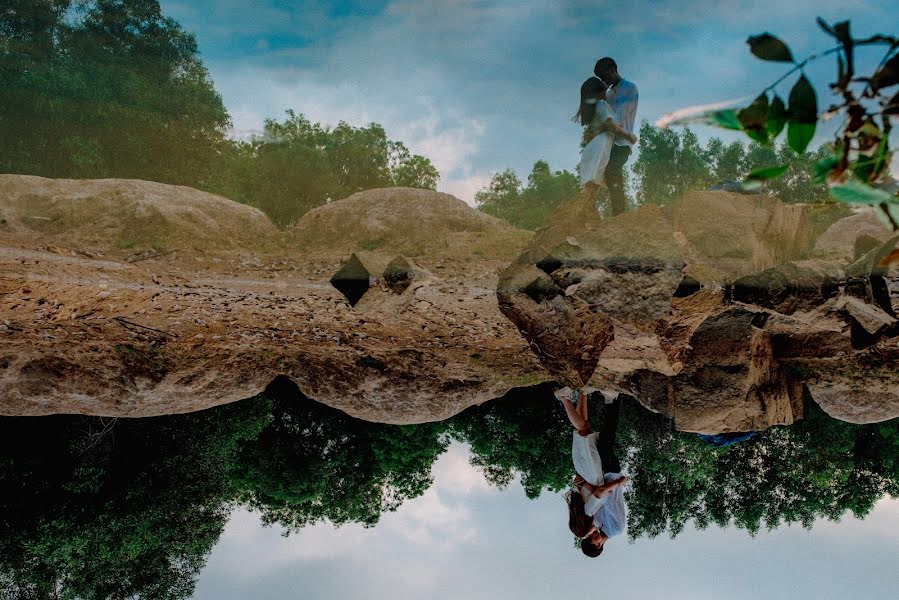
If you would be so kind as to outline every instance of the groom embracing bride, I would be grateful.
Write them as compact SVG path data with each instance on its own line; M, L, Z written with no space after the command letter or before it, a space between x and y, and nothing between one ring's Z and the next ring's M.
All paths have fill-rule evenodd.
M588 79L582 84L580 106L574 120L585 126L584 139L586 143L579 166L580 182L585 192L592 195L604 181L609 190L612 216L626 211L626 198L624 192L624 166L632 151L632 145L638 140L633 133L638 101L638 90L634 83L621 77L613 58L605 57L597 61L594 70L595 76Z

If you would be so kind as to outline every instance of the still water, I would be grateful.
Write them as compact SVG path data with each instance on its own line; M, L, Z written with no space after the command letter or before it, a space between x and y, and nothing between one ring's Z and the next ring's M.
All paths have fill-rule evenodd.
M614 406L619 410L614 443L630 481L625 491L627 532L609 539L600 558L585 557L568 527L568 511L562 495L574 474L571 451L572 429L550 384L515 390L504 398L469 410L447 421L406 427L363 422L306 398L285 380L278 380L262 396L199 413L132 420L66 416L0 419L3 491L0 570L6 598L74 597L329 598L364 594L376 598L546 597L564 592L586 597L598 588L621 597L838 597L889 598L894 590L899 510L896 467L899 420L859 426L832 419L809 402L806 418L789 427L775 427L721 448L693 434L674 431L670 421L625 397L609 405L598 392L587 400L593 426L605 432Z

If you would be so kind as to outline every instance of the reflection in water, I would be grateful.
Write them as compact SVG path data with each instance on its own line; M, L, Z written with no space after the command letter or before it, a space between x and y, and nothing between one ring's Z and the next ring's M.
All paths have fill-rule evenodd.
M380 515L421 494L431 485L431 466L453 438L470 445L474 463L494 486L504 486L520 476L527 497L566 490L572 482L571 425L548 384L514 391L504 398L469 410L448 421L413 426L393 426L364 422L305 398L283 379L267 389L267 395L198 413L134 420L81 417L7 418L0 420L0 515L0 589L14 597L187 597L233 506L245 505L292 532L316 522L377 524ZM791 522L810 526L817 516L836 520L847 511L863 517L884 494L899 495L899 420L867 426L833 420L809 402L805 419L790 427L775 427L729 447L716 447L693 434L674 431L669 420L623 398L614 412L596 392L589 397L591 423L601 432L612 414L619 413L614 447L631 479L625 498L628 504L627 533L630 538L676 535L691 521L701 529L709 524L732 525L753 532ZM559 506L559 528L565 525L564 507Z

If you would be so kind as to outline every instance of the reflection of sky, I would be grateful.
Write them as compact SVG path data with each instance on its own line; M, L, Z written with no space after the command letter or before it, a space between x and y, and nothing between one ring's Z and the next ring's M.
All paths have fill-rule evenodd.
M738 599L855 598L860 600L894 598L899 584L899 500L883 499L864 522L847 515L840 523L818 521L810 532L794 525L752 537L736 529L685 530L675 541L662 537L628 544L623 538L613 539L599 559L588 559L573 547L564 501L556 494L545 494L535 501L528 501L517 483L503 492L490 487L468 461L466 447L456 444L434 464L435 484L424 496L404 504L397 512L384 515L376 528L315 526L285 538L274 528L262 528L253 513L236 510L219 544L214 548L197 587L196 598L204 600L238 598L278 599L287 598L322 599L358 597L396 600L426 598L464 599L590 597L690 599L719 598Z
M343 0L161 0L163 10L197 35L202 54L242 136L259 130L265 117L280 117L288 107L330 124L342 120L358 125L380 121L391 135L433 160L442 174L441 188L469 201L495 171L511 166L523 176L537 158L546 158L554 168L575 169L581 135L569 119L576 109L580 83L591 74L594 61L607 53L617 59L622 73L639 85L641 97L638 118L653 120L673 108L753 95L786 70L782 64L760 62L748 53L745 37L768 30L786 39L798 57L829 47L830 40L813 23L817 14L833 22L851 17L858 36L895 30L895 0L627 0ZM828 60L808 71L822 96L832 77L833 64ZM871 68L871 54L863 55L860 66ZM779 91L786 97L792 78Z

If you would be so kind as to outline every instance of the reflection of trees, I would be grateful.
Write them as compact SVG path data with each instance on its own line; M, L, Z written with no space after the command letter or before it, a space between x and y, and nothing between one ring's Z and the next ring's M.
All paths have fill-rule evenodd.
M809 528L816 518L838 519L849 510L858 517L864 517L884 494L899 495L899 421L870 425L856 425L831 419L812 402L807 402L806 418L790 427L775 427L734 446L717 449L707 445L692 434L674 432L666 419L631 406L622 420L622 440L630 449L628 466L633 478L633 488L629 495L629 534L633 537L654 536L667 531L673 536L678 534L689 520L701 529L711 523L726 526L730 523L754 533L765 527L774 528L783 523L799 523Z
M628 493L629 533L632 538L680 533L689 521L701 529L712 523L722 526L733 524L754 533L764 527L773 528L783 523L800 523L809 527L816 518L838 519L848 511L862 518L884 494L899 495L899 420L873 425L855 425L830 418L812 402L807 402L807 418L790 427L775 427L751 439L726 448L713 448L693 434L674 431L670 419L646 410L634 402L624 402L617 435L618 450L632 477L632 490ZM451 422L452 434L471 445L474 465L480 468L491 483L503 487L519 474L528 497L534 498L542 492L563 490L572 476L569 427L548 385L524 390L515 390L507 397L464 412ZM590 414L595 429L602 425L602 404L593 396Z
M259 510L265 521L295 529L325 519L337 524L352 522L374 525L382 513L396 509L404 500L420 495L431 485L431 464L446 447L442 424L399 427L364 422L308 399L284 384L269 387L268 395L197 413L135 420L108 420L79 416L0 419L0 587L0 597L167 598L189 597L205 558L218 539L236 501Z
M0 551L0 596L25 598L127 598L183 598L191 595L195 579L224 526L234 489L227 476L238 442L257 436L268 414L268 401L249 400L211 411L168 417L134 420L119 419L114 424L92 417L0 418Z
M572 474L570 428L549 385L513 390L506 398L470 409L447 422L408 426L391 426L364 422L305 398L290 382L279 381L261 397L193 414L114 422L82 417L0 418L0 595L25 598L187 597L234 504L244 504L261 512L264 520L295 530L316 522L376 524L381 514L424 492L432 482L431 467L452 437L471 445L473 462L495 486L503 486L520 476L527 497L565 488ZM788 428L777 427L730 448L713 448L692 434L673 432L670 421L628 401L622 407L617 440L634 482L629 497L629 532L632 537L678 534L690 520L698 526L733 524L753 532L785 522L809 524L817 517L836 519L847 511L863 517L883 494L899 495L899 421L863 426L834 421L809 402L806 419ZM595 428L602 426L602 403L591 397L591 420Z
M339 411L303 397L291 382L280 381L267 391L275 398L271 422L255 441L245 446L235 467L236 478L242 490L241 499L250 506L261 511L264 521L295 529L324 519L336 524L358 522L372 527L384 512L395 510L404 500L421 495L432 484L431 465L446 448L447 442L441 434L445 427L441 424L394 426L371 423L350 417Z
M552 384L544 384L531 388L515 388L503 398L467 410L450 421L452 434L472 447L472 464L480 469L490 483L503 488L519 475L528 498L536 498L543 490L560 491L571 481L572 473L571 444L571 426L554 396Z

